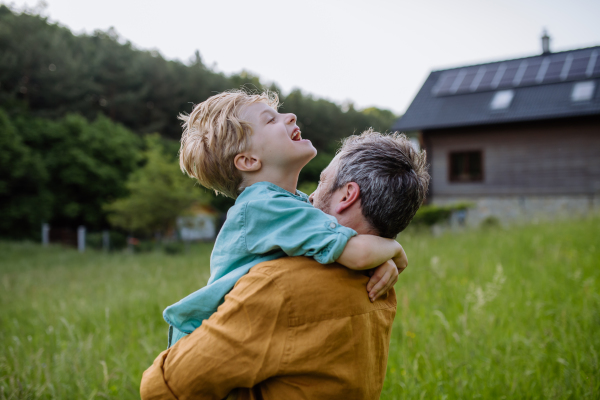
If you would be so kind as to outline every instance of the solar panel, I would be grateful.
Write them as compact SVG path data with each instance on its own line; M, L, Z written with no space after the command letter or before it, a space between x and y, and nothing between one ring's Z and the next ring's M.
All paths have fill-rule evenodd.
M466 69L460 69L453 82L449 90L450 93L456 93L464 78L466 74Z
M564 56L560 58L556 57L553 59L551 59L548 68L544 77L544 82L556 81L560 79L560 76L565 60Z
M513 80L513 85L515 86L520 85L520 84L525 73L528 67L528 63L527 60L523 60L519 65L519 66L515 75L515 77Z
M432 91L437 96L483 91L506 89L515 87L549 83L570 80L580 80L600 76L600 48L591 48L562 53L552 54L517 60L512 60L477 66L466 67L442 72Z
M499 87L509 87L513 86L513 82L515 78L517 72L519 68L519 63L511 62L513 63L508 64L503 76L499 83Z
M434 93L440 95L444 95L449 93L449 90L457 75L457 70L452 70L454 71L449 71L442 74L433 90Z
M590 58L586 70L586 76L590 78L593 74L594 69L596 64L598 64L598 55L597 51L595 51L590 54Z
M466 72L465 76L460 85L458 88L457 92L463 93L469 91L474 79L475 78L477 73L477 69L475 68L468 68Z
M575 56L573 59L570 70L569 69L568 79L580 79L585 77L585 73L589 63L590 55L586 54L582 56Z
M563 67L560 74L560 78L561 80L565 80L568 76L572 63L573 59L573 55L572 54L568 54L563 65Z
M490 85L493 79L496 74L498 69L498 65L492 65L487 68L485 73L483 76L479 85L479 90L488 90L490 89Z
M520 82L520 86L524 85L528 85L536 83L535 78L537 77L541 64L541 59L535 59L529 61L526 69Z
M600 53L598 57L596 60L594 70L592 74L592 76L600 76Z
M474 78L473 81L469 87L470 91L476 91L478 88L481 81L487 70L485 66L483 66L478 69Z
M540 83L543 81L547 71L550 64L550 59L551 58L547 57L542 60L542 61L539 69L535 79L536 83Z
M491 88L495 89L496 88L497 88L503 76L506 71L507 67L505 63L503 63L499 65L495 75L494 76L490 84Z

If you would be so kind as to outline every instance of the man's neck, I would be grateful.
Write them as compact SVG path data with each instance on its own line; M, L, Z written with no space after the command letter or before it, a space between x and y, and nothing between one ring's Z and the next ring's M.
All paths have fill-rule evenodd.
M361 203L357 202L350 207L344 210L341 214L336 212L335 213L335 208L330 209L328 213L336 218L340 224L356 231L359 235L363 234L368 235L380 235L365 218L362 212Z
M342 218L337 220L341 225L345 226L354 230L360 235L378 235L378 232L374 229L371 226L364 218L356 218L352 219L350 218L346 219Z

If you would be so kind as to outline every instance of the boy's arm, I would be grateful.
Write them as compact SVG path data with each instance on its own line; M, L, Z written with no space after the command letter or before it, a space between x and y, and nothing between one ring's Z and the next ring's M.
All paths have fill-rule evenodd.
M399 272L406 268L408 261L405 253L402 247L396 240L383 238L372 235L358 235L349 239L342 253L336 261L350 269L359 270L364 270L374 268L384 263L391 258L398 268Z
M245 238L242 243L246 245L246 250L252 254L266 254L275 250L282 250L289 256L303 256L312 257L321 264L327 264L335 262L343 251L349 239L357 234L354 230L339 224L336 219L311 205L295 199L285 198L278 198L265 201L253 201L246 204L241 230L244 232Z
M332 217L309 204L291 198L279 198L266 201L254 201L246 203L242 228L245 233L246 250L253 254L265 254L271 251L281 249L289 256L305 256L312 257L321 264L337 262L351 269L364 270L376 267L391 259L401 272L407 265L407 259L401 245L393 239L387 239L372 235L356 235L356 231L341 225Z

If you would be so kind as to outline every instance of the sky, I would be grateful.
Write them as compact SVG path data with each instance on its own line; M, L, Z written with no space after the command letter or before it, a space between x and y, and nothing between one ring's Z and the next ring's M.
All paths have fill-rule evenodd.
M421 0L417 1L355 0L223 0L215 1L193 0L46 0L42 14L77 33L88 33L113 27L124 40L129 40L139 49L156 49L166 58L188 62L198 49L205 64L227 74L246 70L260 76L263 82L274 82L286 93L296 88L340 104L352 102L359 108L375 106L403 114L431 70L541 54L541 34L546 28L551 38L551 51L558 51L600 45L600 0ZM40 6L39 1L0 1L18 8Z

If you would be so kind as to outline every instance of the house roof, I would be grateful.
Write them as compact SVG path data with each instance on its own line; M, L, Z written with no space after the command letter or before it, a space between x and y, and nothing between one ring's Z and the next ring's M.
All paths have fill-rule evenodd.
M538 120L600 114L600 46L548 54L436 71L432 71L404 115L392 125L393 130L408 131Z

